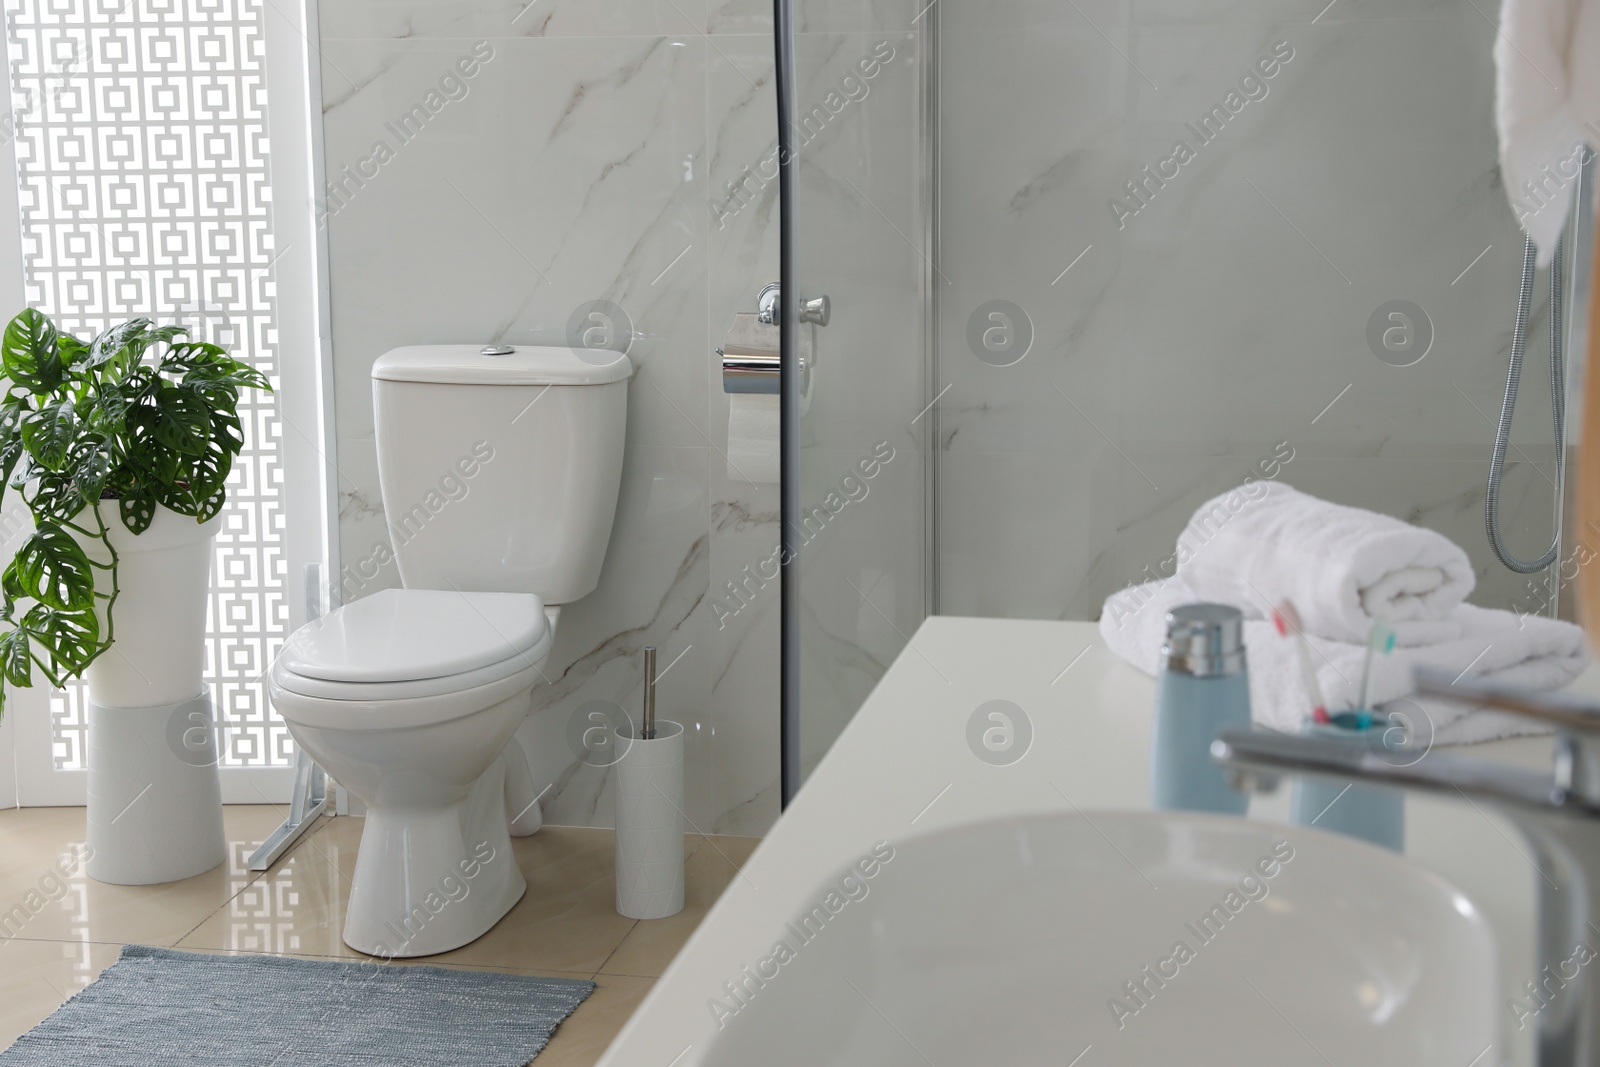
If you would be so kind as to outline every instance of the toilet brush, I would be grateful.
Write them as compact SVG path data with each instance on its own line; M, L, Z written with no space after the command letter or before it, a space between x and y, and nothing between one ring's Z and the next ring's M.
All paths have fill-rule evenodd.
M683 727L676 722L657 720L655 712L655 647L644 648L644 673L643 716L637 730L628 722L618 726L615 750L622 754L615 766L615 803L616 906L618 913L637 920L671 917L682 909L684 884Z

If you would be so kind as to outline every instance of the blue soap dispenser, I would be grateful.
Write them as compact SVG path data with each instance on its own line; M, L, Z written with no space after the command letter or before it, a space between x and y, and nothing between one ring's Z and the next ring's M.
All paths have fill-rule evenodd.
M1167 639L1163 649L1152 743L1151 784L1153 805L1158 809L1180 809L1243 815L1248 807L1248 796L1229 787L1222 770L1210 757L1210 742L1225 728L1249 728L1251 716L1242 613L1238 609L1220 604L1200 603L1177 606L1167 614Z

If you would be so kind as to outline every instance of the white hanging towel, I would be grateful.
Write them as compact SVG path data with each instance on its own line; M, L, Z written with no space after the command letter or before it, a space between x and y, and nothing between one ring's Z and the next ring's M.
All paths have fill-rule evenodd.
M1496 67L1496 118L1502 180L1517 219L1538 246L1538 266L1547 266L1567 218L1582 144L1600 145L1600 4L1593 0L1504 0L1493 54Z

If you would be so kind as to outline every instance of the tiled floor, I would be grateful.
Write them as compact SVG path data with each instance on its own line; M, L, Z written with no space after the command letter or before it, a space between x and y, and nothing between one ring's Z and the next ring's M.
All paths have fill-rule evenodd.
M231 856L227 865L182 882L150 887L111 886L89 880L79 863L86 827L82 808L40 808L0 811L0 910L21 905L27 921L0 934L0 1047L5 1047L114 962L122 944L131 942L193 950L359 959L339 938L363 820L356 818L325 819L268 873L246 871L246 856L283 819L283 808L264 806L230 806L225 813ZM670 919L640 922L615 913L611 831L550 826L513 846L529 887L523 899L485 936L461 949L415 962L525 974L589 978L599 987L560 1028L536 1062L537 1067L584 1067L592 1065L759 842L759 838L687 837L685 909ZM63 860L72 874L57 882L51 869Z

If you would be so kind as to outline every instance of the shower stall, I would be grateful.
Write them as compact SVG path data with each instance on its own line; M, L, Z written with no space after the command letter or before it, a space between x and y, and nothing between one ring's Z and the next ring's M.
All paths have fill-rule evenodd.
M1467 549L1478 575L1473 603L1537 614L1567 613L1560 592L1600 532L1563 529L1560 451L1548 418L1550 289L1542 274L1529 293L1521 413L1506 439L1498 496L1502 542L1514 556L1535 559L1556 539L1551 565L1527 575L1501 565L1485 536L1485 494L1518 311L1524 239L1500 181L1493 119L1492 12L1465 0L853 0L776 0L783 212L784 368L784 796L790 798L888 666L928 614L1093 620L1114 590L1173 573L1175 536L1199 503L1248 479L1269 480L1436 529ZM1582 351L1590 225L1579 220L1566 243L1568 351ZM1522 198L1528 211L1589 181L1580 159ZM829 297L829 324L800 321L803 301ZM1578 392L1571 360L1556 395ZM1565 433L1575 439L1581 413L1568 406Z

